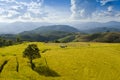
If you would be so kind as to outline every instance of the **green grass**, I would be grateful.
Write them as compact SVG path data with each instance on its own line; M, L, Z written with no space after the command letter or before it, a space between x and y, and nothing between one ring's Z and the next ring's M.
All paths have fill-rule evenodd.
M31 43L24 43L19 45L10 46L8 47L0 48L0 67L6 59L7 60L8 60L7 64L4 67L1 73L0 74L0 80L120 80L120 43L111 44L107 43L85 43L81 42L71 43L66 43L65 45L69 46L66 48L62 48L58 47L63 43L47 43L33 42ZM36 66L36 67L34 72L30 67L29 60L25 58L22 57L22 53L27 46L27 45L33 43L38 45L40 52L45 52L40 54L43 56L39 59L35 59L34 62ZM19 66L19 72L16 72L16 65L17 65L16 61L16 57L18 58ZM45 62L45 58L46 58L48 66L47 66Z

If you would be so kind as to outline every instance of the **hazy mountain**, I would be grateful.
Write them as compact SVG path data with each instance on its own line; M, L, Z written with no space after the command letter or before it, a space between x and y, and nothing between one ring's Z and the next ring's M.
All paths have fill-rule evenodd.
M77 29L67 25L53 25L49 26L42 26L33 30L28 31L24 31L24 32L18 34L22 39L27 40L25 39L29 40L27 39L32 40L34 39L35 42L35 40L38 41L44 41L42 40L47 41L53 41L66 36L73 34L75 32L79 32L79 30L77 30Z
M41 34L45 35L43 34L53 33L58 31L61 32L59 31L64 32L69 32L70 33L75 32L79 32L79 30L73 27L66 25L53 25L49 26L43 26L30 31L25 31L19 34Z
M2 37L6 39L15 39L18 35L22 40L27 41L53 41L66 36L73 34L75 32L79 32L79 30L77 30L77 29L67 25L53 25L49 26L42 26L38 28L30 30L30 27L29 30L30 31L24 31L15 35L6 34L0 35ZM26 30L26 27L29 27L27 24L25 27ZM32 25L29 26L35 26L31 24L33 23L29 23ZM20 25L20 23L17 24ZM24 27L21 28L24 29Z
M78 29L81 31L89 33L93 33L102 32L110 31L119 32L120 30L120 22L112 21L104 23L94 22L80 23L71 24L73 25Z
M20 32L32 30L44 25L51 25L51 23L47 23L33 22L16 22L12 23L0 23L0 34L13 34L20 33Z
M120 22L111 21L111 22L104 23L96 22L82 22L84 23L77 22L65 23L63 24L67 24L66 25L62 25L62 22L61 24L62 26L61 27L57 27L54 23L34 22L22 22L6 23L0 23L0 34L15 34L20 33L24 31L29 31L33 30L35 32L45 32L43 31L47 32L47 30L52 31L52 30L55 31L55 30L58 31L67 31L74 32L78 32L78 30L77 30L78 28L81 32L91 33L92 31L92 33L95 32L93 33L99 32L114 31L116 32L117 30L117 32L120 31ZM72 28L69 28L69 30L67 25L68 25L72 25L70 26ZM73 30L72 26L73 27L75 28ZM43 28L38 28L41 27ZM77 29L75 29L76 27ZM37 30L34 30L35 29Z
M98 27L102 27L99 25L102 25L102 23L96 22L72 22L74 23L69 23L69 24L82 31L83 30L92 29Z
M89 33L95 33L108 32L120 32L120 28L118 27L119 28L115 27L98 27L100 28L89 29L84 31L84 32Z

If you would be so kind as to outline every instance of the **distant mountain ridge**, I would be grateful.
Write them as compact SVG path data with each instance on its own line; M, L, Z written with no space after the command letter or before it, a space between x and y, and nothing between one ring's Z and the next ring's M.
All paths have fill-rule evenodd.
M47 23L37 22L14 22L12 23L0 23L0 34L15 34L20 33L24 31L29 31L37 28L44 25L51 25L51 23Z
M71 26L65 25L53 25L49 26L42 26L33 30L29 31L25 31L19 34L42 34L42 35L50 33L59 31L64 32L72 33L73 32L79 32L79 30Z
M115 32L120 32L120 22L112 21L104 23L96 22L90 22L84 23L80 23L76 24L78 23L74 24L75 28L76 28L83 32L88 33L93 33L104 32L108 31Z
M65 27L70 26L77 29L79 30L76 30L74 28L73 32L76 31L80 30L78 31L80 31L84 33L92 33L103 32L110 31L119 32L120 30L120 22L112 21L104 23L96 22L82 22L84 23L77 22L65 23L63 23L67 26ZM46 31L48 30L46 29L44 30L45 25L47 29L48 28L50 30L49 26L50 27L54 25L64 25L61 23L56 24L58 23L55 24L53 23L37 22L15 22L13 23L0 23L0 34L16 34L26 31L31 31L31 30L35 31L34 29L41 27L42 27L40 32L47 30ZM62 26L61 27L61 28L56 29L59 30L57 29L61 30L59 29L63 30L66 29L67 28L63 27L65 29L62 29ZM50 29L53 29L53 31L55 27L56 30L55 26Z
M30 31L25 31L21 33L17 34L20 36L23 38L23 37L26 38L26 37L29 38L31 37L34 38L37 36L40 37L40 36L45 38L43 39L47 41L54 40L67 36L77 32L79 32L79 30L71 26L65 25L52 25L50 26L43 26Z

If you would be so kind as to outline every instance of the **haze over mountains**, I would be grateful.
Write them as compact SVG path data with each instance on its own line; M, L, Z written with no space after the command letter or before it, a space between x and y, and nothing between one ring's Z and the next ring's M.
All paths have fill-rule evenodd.
M116 31L114 32L118 31L116 32L120 31L120 22L112 21L104 23L97 22L93 22L79 23L74 24L72 25L76 27L74 28L76 28L83 32L88 33L94 33L101 32L112 31Z
M50 25L51 25L51 23L47 23L35 22L15 22L13 23L0 23L0 34L15 34L25 31L27 31L35 29L41 26Z
M89 33L103 32L108 31L116 31L114 32L118 31L116 32L120 31L120 22L110 21L112 22L102 23L96 22L92 22L76 23L65 23L63 24L67 24L66 27L62 24L58 25L62 28L59 29L65 28L63 30L68 27L68 29L70 24L70 27L73 27L77 29L77 31L79 30L80 32ZM54 24L55 25L57 25L53 23L49 23L35 22L15 22L13 23L0 23L0 34L15 34L20 33L26 31L30 31L36 29L40 27L41 27L43 28L39 31L44 31L44 29L46 30L51 28L49 27L53 26L51 29L54 29ZM73 30L74 32L74 29ZM72 33L72 30L71 31Z
M49 26L42 26L33 30L29 31L25 31L19 34L41 34L42 35L51 33L56 32L66 32L70 33L75 32L73 33L79 32L79 30L71 26L65 25L53 25Z
M31 22L17 22L13 23L1 24L0 31L1 34L0 37L6 39L10 39L14 40L19 36L22 41L37 41L50 42L48 41L57 42L64 42L81 41L90 41L107 42L120 42L120 22L110 21L112 22L102 23L95 22L79 23L73 23L66 25L61 25L63 24L57 25L56 25L52 23L47 23Z

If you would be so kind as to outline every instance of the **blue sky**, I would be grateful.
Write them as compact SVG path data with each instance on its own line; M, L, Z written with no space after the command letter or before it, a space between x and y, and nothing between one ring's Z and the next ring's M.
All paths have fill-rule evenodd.
M71 3L71 1L69 0L44 0L44 2L46 5L58 7L65 7L69 8Z
M94 21L99 22L116 21L120 21L120 0L0 0L0 22L7 21L11 22L18 21L29 21L46 22L63 22L78 21L82 22Z

